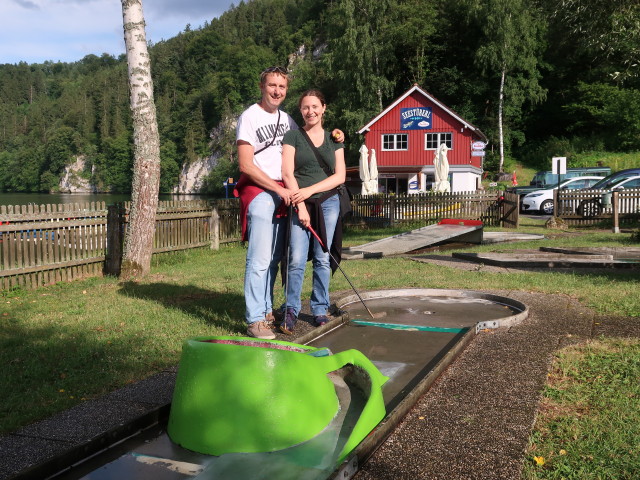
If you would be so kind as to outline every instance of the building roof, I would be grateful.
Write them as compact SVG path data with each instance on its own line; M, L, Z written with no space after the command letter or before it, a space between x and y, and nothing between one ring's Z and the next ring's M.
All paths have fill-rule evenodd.
M372 125L374 124L399 104L406 98L416 91L418 92L431 101L461 123L466 127L478 135L484 142L488 142L486 135L478 129L478 128L467 122L445 105L434 97L422 89L415 83L410 89L397 99L367 124L358 131L359 134L362 134L369 130Z

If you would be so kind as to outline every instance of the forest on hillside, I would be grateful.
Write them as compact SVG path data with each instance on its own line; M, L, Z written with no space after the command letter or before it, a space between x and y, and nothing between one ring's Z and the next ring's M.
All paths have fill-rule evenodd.
M234 120L243 109L259 98L258 75L266 66L287 65L293 77L284 109L295 116L298 93L314 86L324 91L328 102L327 126L342 128L347 134L349 164L355 164L361 140L355 132L415 82L488 135L490 143L485 170L509 170L516 161L541 169L552 155L572 156L585 151L640 152L640 5L634 0L250 0L231 7L226 13L196 29L187 26L178 36L150 46L161 146L161 191L168 192L176 183L183 164L212 155L218 156L217 167L207 180L204 193L219 193L223 180L236 173ZM47 62L39 64L0 65L0 192L55 192L63 169L81 154L86 160L86 177L102 191L123 192L130 191L133 160L126 57L89 55L74 63ZM499 144L504 144L504 157L499 157Z

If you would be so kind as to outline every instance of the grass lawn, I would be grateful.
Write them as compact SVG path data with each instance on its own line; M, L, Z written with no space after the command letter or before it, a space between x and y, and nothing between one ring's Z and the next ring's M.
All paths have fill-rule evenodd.
M4 367L0 379L0 433L6 433L70 407L86 399L94 398L178 363L183 339L200 335L244 334L244 297L243 293L244 247L232 244L217 251L201 250L163 256L156 260L149 276L137 282L120 283L114 278L96 278L29 291L17 290L2 292L0 299L0 361ZM486 271L464 271L397 257L376 260L344 262L343 267L356 287L362 291L384 288L435 288L516 290L571 295L600 313L640 317L639 270L610 270L598 273L525 272L500 274ZM584 351L558 353L568 366L558 364L550 381L544 406L550 405L551 422L566 414L568 419L575 417L575 410L550 403L564 401L571 405L572 399L560 400L570 385L578 385L591 392L592 388L606 386L610 375L613 388L594 391L596 400L610 394L636 404L625 413L624 422L636 426L626 432L635 442L635 458L630 467L640 472L638 390L623 391L617 370L630 362L629 372L639 375L640 353L637 343L609 343L605 338L602 343L589 346L589 356ZM528 458L527 478L627 478L611 476L584 476L575 463L595 455L571 440L574 436L589 438L601 431L590 424L582 427L576 423L563 430L542 422L544 410L540 417ZM468 247L465 251L500 251L547 246L629 246L630 235L586 230L555 232L544 229L541 221L530 221L518 231L548 234L548 240ZM375 231L347 231L345 245L356 245L394 233L387 229ZM605 372L564 377L574 371L585 371L584 356ZM350 286L338 272L332 279L332 291L350 291ZM603 402L581 410L581 418L590 418L606 408ZM606 451L619 452L627 440L613 437ZM603 351L619 352L626 360L597 356ZM310 282L307 278L303 292L307 299L310 294ZM605 431L613 419L598 419ZM277 286L276 305L282 300L282 290ZM563 474L551 475L551 466L557 466ZM602 438L590 440L602 448ZM612 463L620 453L612 453ZM601 382L592 382L600 374Z

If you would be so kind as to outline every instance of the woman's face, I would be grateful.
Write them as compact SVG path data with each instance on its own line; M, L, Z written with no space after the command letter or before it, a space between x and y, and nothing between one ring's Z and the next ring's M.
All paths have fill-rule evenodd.
M321 124L322 118L326 108L326 106L322 104L319 98L315 96L305 96L301 101L300 106L300 110L306 126L313 126L317 124Z

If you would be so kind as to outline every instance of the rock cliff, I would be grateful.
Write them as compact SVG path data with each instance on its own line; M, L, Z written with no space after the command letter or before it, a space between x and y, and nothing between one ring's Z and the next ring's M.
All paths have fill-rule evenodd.
M181 194L198 194L203 185L204 180L213 169L217 163L217 157L212 156L184 165L180 173L178 185L173 189L172 193ZM74 162L66 166L59 182L59 193L100 193L97 187L90 182L90 177L92 172L87 170L86 160L86 156L78 156Z
M89 178L92 172L87 172L86 157L82 155L77 157L74 163L66 166L59 184L59 191L62 193L97 193L97 190L95 186L91 184Z
M184 164L181 172L179 176L179 181L177 186L173 189L172 193L181 194L199 194L202 187L204 180L217 164L217 157L211 155L210 157L199 159L188 164Z

